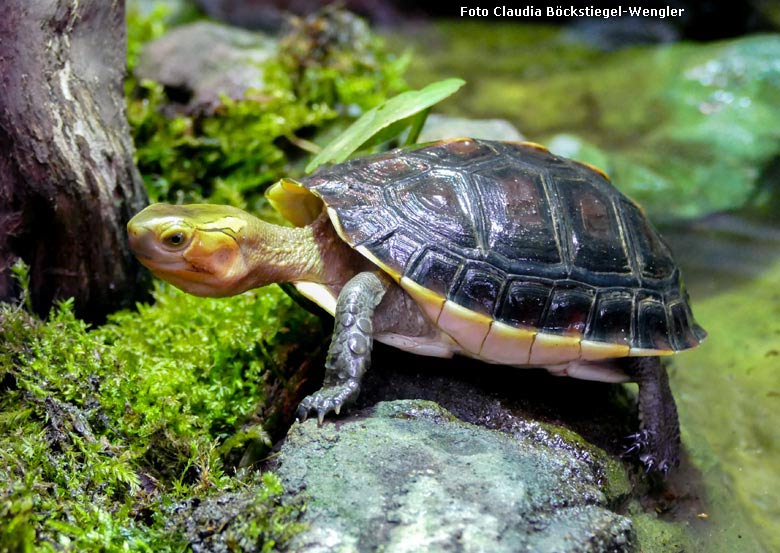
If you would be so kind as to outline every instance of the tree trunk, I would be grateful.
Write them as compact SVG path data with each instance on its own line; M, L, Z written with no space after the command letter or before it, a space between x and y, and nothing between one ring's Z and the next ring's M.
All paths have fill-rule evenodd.
M133 159L133 148L125 113L123 86L126 58L125 2L119 0L4 0L0 22L0 300L12 300L18 293L8 268L20 257L31 266L31 295L35 311L45 315L55 300L74 297L77 313L89 321L101 321L109 312L131 304L146 292L145 276L127 248L125 226L128 219L148 202Z

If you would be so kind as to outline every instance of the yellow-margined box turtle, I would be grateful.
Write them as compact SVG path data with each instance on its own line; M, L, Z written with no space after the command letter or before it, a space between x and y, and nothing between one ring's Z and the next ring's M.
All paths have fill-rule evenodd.
M299 182L283 179L266 192L270 201L294 226L289 228L266 223L234 207L208 205L151 205L128 223L131 247L141 261L158 276L191 293L206 296L228 296L271 283L290 283L336 318L323 388L301 402L299 417L338 411L357 397L362 376L369 366L373 339L422 355L448 357L458 353L492 363L524 367L544 367L554 374L611 382L638 381L641 424L631 447L648 469L665 472L679 461L679 429L674 401L659 357L697 346L707 333L694 321L679 271L669 249L637 205L617 190L599 169L557 156L533 143L454 139L399 149L322 168Z

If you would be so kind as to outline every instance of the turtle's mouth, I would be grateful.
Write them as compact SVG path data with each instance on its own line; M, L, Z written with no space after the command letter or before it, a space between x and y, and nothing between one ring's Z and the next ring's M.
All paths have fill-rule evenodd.
M139 261L157 277L172 284L178 288L193 295L205 297L218 297L230 295L230 290L223 287L220 275L215 274L206 267L201 267L184 259L164 261L147 257L138 256Z
M162 261L149 257L139 255L138 258L143 265L156 274L158 273L166 275L188 273L204 274L209 272L201 268L193 265L183 259L176 261Z

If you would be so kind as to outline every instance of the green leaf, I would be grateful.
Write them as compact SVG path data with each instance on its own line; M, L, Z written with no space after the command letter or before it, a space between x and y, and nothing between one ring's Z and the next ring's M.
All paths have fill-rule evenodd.
M416 120L413 116L439 102L453 94L465 84L463 80L454 78L435 82L418 91L408 91L392 98L365 113L318 154L306 167L306 172L310 173L320 165L324 163L338 163L343 161L381 132L383 138L389 138L383 131L392 126L393 130L397 130L396 124L403 121L410 125Z

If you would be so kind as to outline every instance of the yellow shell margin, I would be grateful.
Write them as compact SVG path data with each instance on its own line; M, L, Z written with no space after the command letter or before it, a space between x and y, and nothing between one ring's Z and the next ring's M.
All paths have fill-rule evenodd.
M431 321L463 347L465 354L477 357L487 362L523 366L531 366L563 363L576 360L597 360L635 356L663 356L677 353L670 350L659 350L632 348L626 345L585 340L581 334L567 335L550 334L531 328L520 328L496 321L485 315L458 305L406 277L400 277L380 262L365 248L359 247L361 253L390 274L417 303Z
M294 180L283 178L266 190L265 195L272 207L295 226L302 227L312 223L320 214L324 206L323 200L306 187Z

